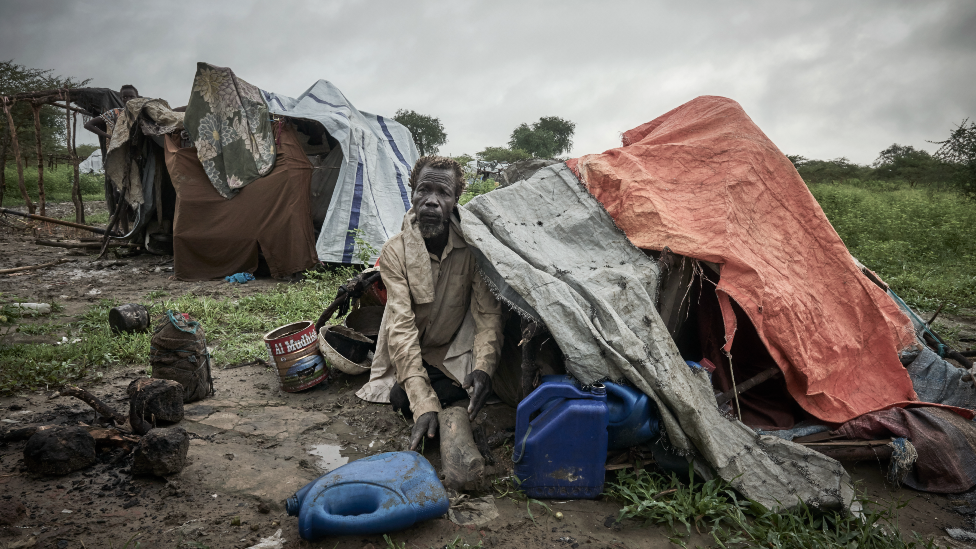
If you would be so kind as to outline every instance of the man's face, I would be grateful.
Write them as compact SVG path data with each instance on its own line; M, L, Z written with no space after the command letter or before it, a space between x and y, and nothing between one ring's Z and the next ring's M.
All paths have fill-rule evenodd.
M439 236L445 231L456 202L455 191L455 175L452 169L423 168L412 197L412 205L417 217L422 237L427 239Z
M126 88L121 91L121 96L123 103L127 103L131 99L137 98L136 92L130 88Z

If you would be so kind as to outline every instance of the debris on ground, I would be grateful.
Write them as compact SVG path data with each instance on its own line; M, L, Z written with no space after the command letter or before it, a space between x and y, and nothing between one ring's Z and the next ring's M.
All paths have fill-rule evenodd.
M77 470L89 467L97 462L95 451L95 440L89 432L82 427L63 427L59 426L41 430L31 436L24 450L24 462L28 469L34 473L44 475L65 475Z
M132 474L138 474L164 476L178 473L183 470L186 464L190 438L186 430L178 425L173 427L152 429L142 437L133 454Z

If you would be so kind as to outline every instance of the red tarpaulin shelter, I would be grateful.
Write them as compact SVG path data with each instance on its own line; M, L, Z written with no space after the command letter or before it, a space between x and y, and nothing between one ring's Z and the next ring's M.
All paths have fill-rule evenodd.
M886 293L862 273L794 167L734 100L703 95L623 135L623 147L568 162L636 247L662 251L666 246L679 255L721 264L721 276L716 290L725 330L725 352L731 350L737 327L732 301L742 308L783 374L790 394L805 411L825 422L842 423L863 414L918 399L897 352L916 344L912 324Z

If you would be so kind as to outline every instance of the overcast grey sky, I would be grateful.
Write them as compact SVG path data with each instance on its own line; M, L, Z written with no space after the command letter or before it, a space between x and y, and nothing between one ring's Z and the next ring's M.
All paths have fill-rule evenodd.
M232 68L238 76L268 91L297 96L319 79L331 80L361 110L390 116L400 107L440 117L450 140L441 153L474 153L488 145L504 146L516 125L554 114L577 123L573 157L618 146L620 134L702 94L734 98L784 152L825 159L845 156L859 163L873 162L880 150L895 142L935 150L926 140L943 139L963 117L976 117L976 1L758 1L754 2L550 1L431 2L252 0L181 2L145 2L0 0L0 58L92 81L92 85L115 88L132 82L144 96L165 97L173 106L185 104L198 60Z

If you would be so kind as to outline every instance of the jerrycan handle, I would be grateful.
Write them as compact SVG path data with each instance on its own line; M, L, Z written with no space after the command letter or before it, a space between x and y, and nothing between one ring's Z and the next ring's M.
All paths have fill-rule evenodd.
M532 414L539 410L550 400L555 398L568 399L591 399L606 400L606 390L602 384L595 384L591 392L584 392L573 385L560 383L541 385L517 406L516 432L520 432L523 425L525 429L525 433L520 444L513 453L513 462L518 463L523 456L525 444L532 429L529 419Z

